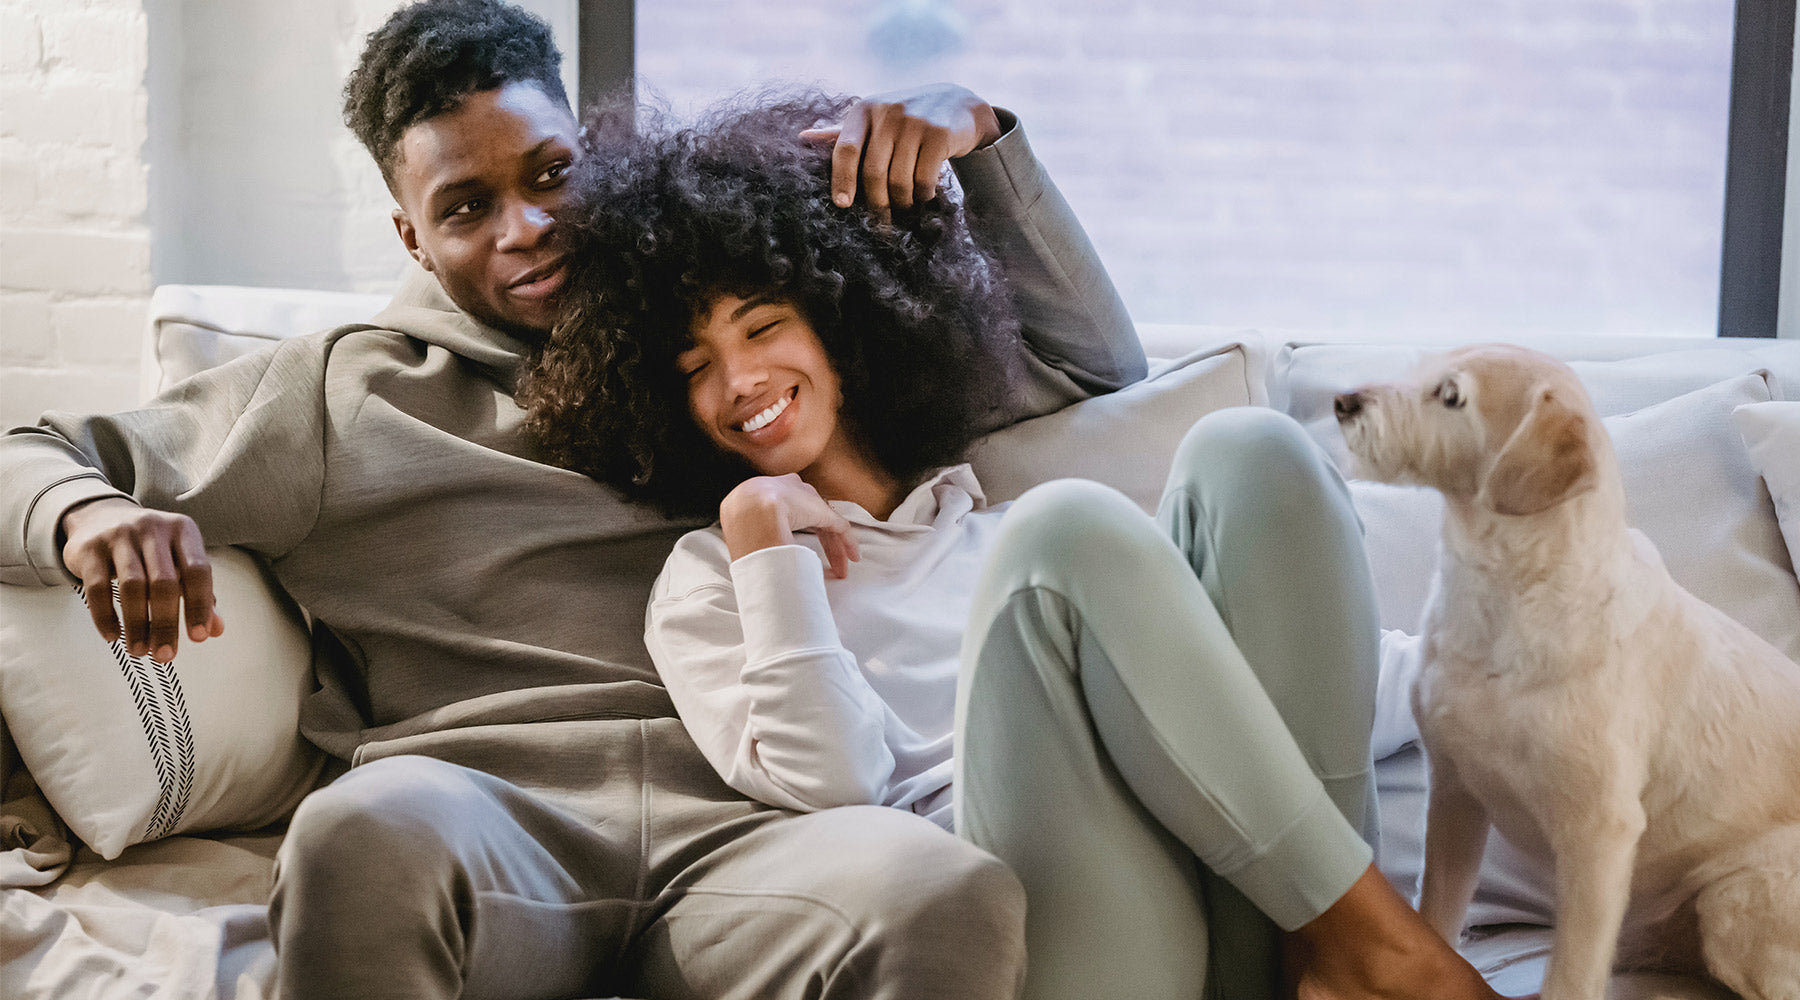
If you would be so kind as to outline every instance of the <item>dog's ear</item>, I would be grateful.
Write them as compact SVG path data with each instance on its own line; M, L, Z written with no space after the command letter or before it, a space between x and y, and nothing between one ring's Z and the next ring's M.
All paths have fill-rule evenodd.
M1530 410L1495 458L1482 485L1478 499L1495 512L1511 516L1539 513L1596 484L1596 461L1589 443L1590 417L1579 405L1569 402L1563 391L1551 386L1539 386Z

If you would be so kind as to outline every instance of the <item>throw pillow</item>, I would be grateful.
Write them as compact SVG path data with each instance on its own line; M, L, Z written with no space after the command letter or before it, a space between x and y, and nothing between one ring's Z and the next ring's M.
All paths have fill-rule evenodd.
M1733 411L1732 419L1770 495L1790 557L1790 568L1800 569L1800 402L1775 400L1741 406Z
M314 785L323 757L297 732L301 703L313 688L309 634L299 612L251 555L231 548L209 549L225 634L198 644L185 640L169 665L126 654L123 643L108 644L96 634L83 599L71 589L0 586L0 707L22 763L74 834L109 861L131 844L183 832L262 826L286 815Z
M1078 402L1054 413L1021 422L987 435L972 449L971 463L990 503L1014 499L1032 486L1054 479L1075 477L1095 480L1121 490L1147 511L1155 511L1174 453L1187 430L1202 416L1217 409L1253 404L1251 350L1242 342L1196 352L1155 369L1147 379L1110 394Z

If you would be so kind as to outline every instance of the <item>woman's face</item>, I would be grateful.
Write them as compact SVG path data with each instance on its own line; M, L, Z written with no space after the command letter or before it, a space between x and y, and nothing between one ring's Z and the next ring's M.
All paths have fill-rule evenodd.
M704 433L722 449L742 457L764 476L797 473L812 482L808 472L857 455L838 418L842 400L840 380L817 334L796 307L782 300L721 295L693 325L693 345L679 355L676 362L687 379L690 411Z

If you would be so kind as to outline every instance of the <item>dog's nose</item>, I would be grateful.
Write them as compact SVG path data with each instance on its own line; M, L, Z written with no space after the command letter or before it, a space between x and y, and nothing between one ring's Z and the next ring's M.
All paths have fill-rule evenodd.
M1334 411L1339 421L1353 417L1361 411L1363 404L1362 398L1358 392L1350 392L1337 395L1334 400Z

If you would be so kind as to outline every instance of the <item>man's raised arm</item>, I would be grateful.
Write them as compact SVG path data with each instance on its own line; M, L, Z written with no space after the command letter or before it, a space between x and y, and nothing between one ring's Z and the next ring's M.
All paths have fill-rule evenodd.
M999 257L1011 287L1030 354L1026 359L1026 377L1004 422L1047 413L1087 397L1116 390L1145 377L1146 362L1131 319L1081 225L1033 153L1015 117L957 85L941 84L864 99L852 107L837 128L816 130L810 136L835 140L833 194L839 205L849 205L859 190L871 209L879 213L934 197L942 164L948 159L961 183L972 228Z

